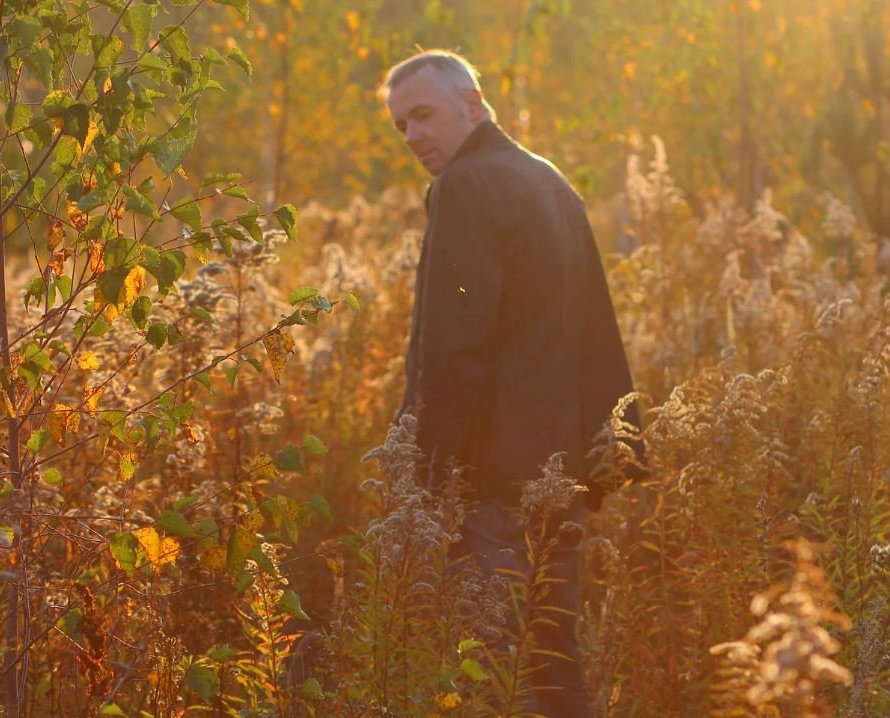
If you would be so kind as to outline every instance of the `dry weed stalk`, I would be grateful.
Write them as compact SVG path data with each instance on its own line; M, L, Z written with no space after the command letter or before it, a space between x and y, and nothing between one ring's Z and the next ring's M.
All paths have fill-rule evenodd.
M779 584L755 596L751 604L751 613L760 620L741 640L717 644L710 648L711 654L720 657L711 687L714 706L710 714L714 718L779 715L782 708L804 718L824 718L831 714L819 691L826 685L851 685L854 674L831 658L840 650L840 644L823 625L829 625L840 631L848 630L851 624L849 618L833 609L836 599L823 571L816 563L812 547L802 538L785 543L796 561L789 585Z

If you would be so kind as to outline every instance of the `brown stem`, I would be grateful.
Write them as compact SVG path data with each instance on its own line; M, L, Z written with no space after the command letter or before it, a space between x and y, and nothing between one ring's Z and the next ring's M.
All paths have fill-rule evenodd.
M15 405L14 381L11 372L12 365L9 348L7 301L4 225L0 215L0 352L3 367L9 369L8 392L11 407ZM17 580L10 580L7 585L6 594L6 625L4 646L5 656L4 667L15 666L19 639L19 584ZM22 481L19 448L19 425L17 419L11 416L7 418L7 441L11 482L16 490L21 487ZM4 690L5 715L14 718L19 715L18 670L6 671ZM23 567L20 536L14 536L12 550L14 566ZM21 533L18 527L20 520L17 509L20 503L17 497L10 507L10 518L17 535Z

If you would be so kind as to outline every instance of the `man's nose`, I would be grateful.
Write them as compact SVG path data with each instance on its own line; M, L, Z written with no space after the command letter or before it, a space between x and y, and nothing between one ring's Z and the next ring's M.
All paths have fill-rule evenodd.
M406 129L405 138L407 143L410 147L415 148L419 144L422 139L422 131L416 124L409 124Z

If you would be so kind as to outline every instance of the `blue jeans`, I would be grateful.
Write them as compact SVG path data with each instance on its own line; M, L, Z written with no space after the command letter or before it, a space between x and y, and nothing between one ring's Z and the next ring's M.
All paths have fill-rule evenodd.
M530 665L535 667L530 677L534 688L525 710L551 718L583 718L591 713L587 689L579 656L575 627L581 600L579 573L579 548L581 531L561 536L549 555L547 577L561 580L550 585L550 591L543 604L568 610L570 614L546 611L542 614L548 621L533 627L535 645L539 648L557 652L567 657L560 658L549 655L532 655ZM512 510L491 501L480 501L467 517L462 527L462 539L453 549L455 559L473 555L484 576L492 575L499 569L507 569L528 575L529 570L523 526ZM584 525L585 511L580 501L577 506L551 520L554 532L567 519ZM515 617L510 628L516 629ZM505 641L499 648L506 649Z

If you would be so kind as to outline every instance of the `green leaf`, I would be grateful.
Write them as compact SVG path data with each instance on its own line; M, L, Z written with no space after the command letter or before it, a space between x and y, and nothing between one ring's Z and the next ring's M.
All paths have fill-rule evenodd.
M198 549L202 550L212 545L217 545L219 533L219 529L215 520L211 517L204 516L198 521L195 527L198 535L201 537L198 542Z
M248 201L250 199L245 190L241 186L235 185L236 186L229 187L222 191L223 195L234 197Z
M130 35L132 39L131 48L140 53L146 45L153 18L157 11L159 5L139 2L132 4L124 11L122 21L123 27Z
M94 320L88 331L88 335L94 337L100 337L109 332L110 326L103 316L99 315Z
M197 532L190 524L184 515L178 511L167 510L156 520L156 527L163 529L167 533L176 536L187 538L191 538L197 536Z
M254 583L254 577L252 572L244 570L237 574L233 582L233 587L235 591L236 595L240 594Z
M213 317L207 310L202 307L197 306L191 308L189 313L199 319L205 322L211 324L216 323Z
M301 691L304 697L313 700L317 700L324 697L324 692L318 680L314 678L309 678L302 683Z
M228 569L231 573L235 574L241 571L257 540L255 533L240 525L236 524L233 528L227 544L226 565Z
M167 175L175 171L191 149L197 136L197 129L188 116L184 116L179 123L163 136L154 139L149 146L149 151L159 168Z
M22 11L17 18L14 14L12 19L4 28L4 34L17 41L17 44L20 49L30 49L37 43L42 31L42 25L32 17L30 17Z
M273 576L277 573L274 565L267 555L263 552L259 543L256 543L251 550L250 557L262 571L268 575Z
M29 306L31 298L39 301L45 296L47 289L46 282L42 276L36 276L27 285L23 300L25 308Z
M67 302L71 298L72 280L70 276L64 275L55 279L55 285L63 300Z
M63 634L78 642L82 640L82 619L83 617L81 609L77 608L65 614L57 621L56 626Z
M10 481L6 480L0 486L0 499L5 499L15 491L14 485Z
M120 707L116 704L106 704L102 706L99 712L99 715L104 716L117 716L121 717L126 718L126 715Z
M478 662L472 659L466 658L461 661L460 668L463 672L473 680L478 682L489 679L487 675L483 670Z
M100 186L94 189L79 199L77 203L79 208L84 212L88 212L102 205L107 204L108 200L108 188Z
M318 295L320 290L310 287L299 287L288 294L288 302L292 305L306 301Z
M248 0L213 0L217 3L233 7L243 16L245 20L249 19L249 5Z
M157 349L161 348L167 340L168 329L166 324L162 322L155 322L150 325L146 335L146 341L151 344Z
M296 230L297 210L292 204L286 203L274 211L274 215L278 220L286 234L289 240L294 241L296 238Z
M213 395L211 380L209 376L206 372L200 372L194 376L194 380L201 384L209 392Z
M465 653L473 649L478 648L484 646L484 643L478 640L474 639L465 639L460 641L458 645L458 653L461 654Z
M240 369L240 364L235 364L237 365L227 367L224 369L224 373L229 384L229 385L233 387L238 374Z
M274 463L275 467L283 471L290 472L302 472L303 468L302 459L298 448L292 444L288 444L275 456Z
M305 433L302 442L302 449L308 454L315 456L322 456L327 454L327 449L324 443L319 438L312 434Z
M186 679L189 686L204 702L209 704L213 698L220 692L220 682L218 670L214 667L193 663L189 668L187 672Z
M253 69L251 64L245 53L236 45L229 50L228 57L241 67L248 77L252 76Z
M224 64L224 60L220 54L215 48L209 46L204 48L202 52L202 57L208 61L213 64Z
M128 185L124 185L122 189L127 199L123 208L154 219L159 219L160 217L154 202L148 197L139 192L138 190Z
M310 620L310 617L302 610L301 603L299 596L289 589L284 591L278 603L278 609L282 612L287 614L295 618L303 620Z
M151 311L152 304L150 298L144 295L140 295L135 301L130 310L133 321L137 328L141 329L145 329L146 324Z
M108 426L112 435L122 441L126 441L126 421L127 415L125 411L121 410L104 410L99 412L99 421Z
M49 485L54 486L59 486L62 482L62 476L60 471L55 468L49 468L41 474L42 480Z
M32 110L26 105L15 102L9 105L6 112L6 122L11 133L16 133L24 129L30 124L32 117ZM39 194L35 191L34 196L39 198Z
M224 662L238 655L238 651L228 646L227 645L215 647L208 653L208 657L212 660L219 662Z
M106 271L99 275L97 283L103 297L109 302L116 305L120 302L125 280L131 268L124 266Z
M42 428L32 433L26 444L26 449L35 454L39 453L41 451L49 437L48 429Z
M258 208L254 204L248 212L241 214L236 217L236 221L247 230L253 240L258 243L263 243L263 237L262 230L257 222Z
M198 232L190 237L190 241L198 259L202 264L206 264L213 247L210 234L206 232Z
M161 39L161 47L167 51L174 63L181 61L188 61L191 56L188 36L184 29L180 26L167 26L161 30L159 36Z
M233 172L229 173L216 172L206 175L202 181L202 187L206 187L215 184L224 183L231 183L241 181L242 177L241 173Z
M163 71L167 70L169 66L167 62L153 54L148 53L141 56L137 62L137 66L148 71Z
M180 250L171 250L160 253L151 248L144 248L141 265L157 279L159 292L164 295L179 278L185 270L186 262L186 255Z
M360 305L359 301L353 293L347 293L344 299L347 304L352 311L356 314L360 312Z
M79 103L66 108L61 115L62 123L62 132L75 138L82 148L85 142L89 127L89 110L86 105Z
M123 49L123 42L121 38L115 35L100 34L91 36L91 40L95 64L96 68L109 68L116 62Z
M147 416L143 418L142 423L145 435L146 448L148 452L152 452L156 447L159 442L160 434L158 421L152 416Z
M135 569L136 556L139 545L135 536L130 532L122 532L113 534L108 538L110 553L117 563L128 575L132 575Z
M313 494L309 499L309 503L318 514L328 521L332 520L331 508L328 501L320 494Z
M247 362L254 368L257 373L263 373L263 368L262 364L259 360L252 356L244 354L241 357L242 360Z
M53 63L53 56L49 49L43 47L39 47L23 57L24 64L40 81L46 88L51 89L53 85L52 73Z
M173 507L174 511L181 511L197 501L200 496L193 494L178 499L173 502Z
M201 214L195 199L184 199L171 207L169 211L172 215L196 231L200 231L202 225Z

